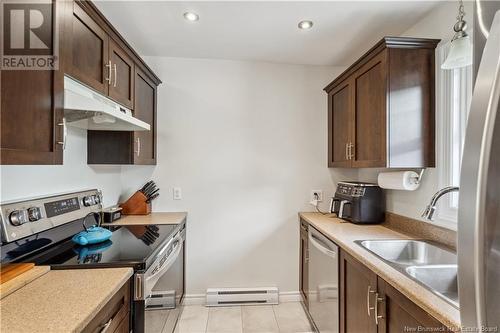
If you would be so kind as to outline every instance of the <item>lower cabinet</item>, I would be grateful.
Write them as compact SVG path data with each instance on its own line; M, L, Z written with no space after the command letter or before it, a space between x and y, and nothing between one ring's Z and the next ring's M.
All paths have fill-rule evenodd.
M340 332L377 332L377 325L374 319L375 311L373 300L377 290L377 275L345 252L341 250L339 265L340 265L339 275L340 291L339 299L340 303Z
M309 261L308 254L308 224L304 222L300 222L300 248L299 277L299 281L300 291L305 305L308 306L308 276L309 270L308 259Z
M354 333L363 332L372 333L419 331L427 330L440 331L447 331L446 327L377 275L368 268L344 251L341 251L340 260L340 332L350 332Z
M88 333L93 332L126 333L130 332L130 281L128 281L111 299L95 317L91 321L83 330L82 332Z

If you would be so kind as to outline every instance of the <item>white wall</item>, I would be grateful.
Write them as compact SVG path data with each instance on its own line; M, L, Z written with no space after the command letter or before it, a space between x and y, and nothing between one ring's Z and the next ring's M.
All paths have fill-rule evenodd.
M439 189L440 184L438 176L439 173L436 167L427 169L422 183L419 189L413 192L399 191L387 191L387 210L405 216L422 220L421 213L428 203L433 194ZM441 39L442 43L450 41L453 36L452 26L456 22L457 8L457 3L446 1L440 4L428 15L408 30L402 34L404 36ZM358 176L360 180L376 182L378 173L387 170L381 169L361 169ZM472 1L465 2L466 19L472 27ZM456 225L437 220L433 223L452 229L456 229ZM436 123L436 131L440 131L441 123ZM436 141L438 151L441 144L439 140ZM440 160L436 159L437 167L439 167Z
M121 191L120 166L87 166L87 146L86 131L79 129L68 127L67 147L64 153L64 164L56 166L16 166L2 165L0 170L1 176L1 190L0 201L6 201L34 196L51 194L70 191L76 191L93 188L102 189L104 198L104 204L108 206L116 203Z
M331 195L338 177L356 177L355 171L333 172L326 167L326 96L322 89L340 70L332 67L314 67L220 60L149 57L145 59L164 82L159 89L158 122L158 166L154 167L123 167L124 192L131 192L149 178L155 179L163 194L154 203L154 211L188 211L187 294L202 295L208 287L231 287L278 286L281 292L298 292L298 211L311 209L308 203L311 188L326 190L325 196ZM181 186L184 200L172 201L172 186Z

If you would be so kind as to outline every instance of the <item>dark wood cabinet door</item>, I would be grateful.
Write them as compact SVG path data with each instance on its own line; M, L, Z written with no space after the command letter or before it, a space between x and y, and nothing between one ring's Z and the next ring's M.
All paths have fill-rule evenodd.
M62 144L63 138L63 88L63 71L37 70L0 70L1 87L0 124L0 163L4 165L8 164L19 165L54 164L62 164L63 154ZM61 18L63 13L63 1L53 1L52 14ZM51 42L52 47L56 44Z
M111 81L109 85L109 90L108 95L117 102L131 109L134 108L134 63L132 59L114 42L110 39L109 44L109 61L111 64Z
M340 333L373 333L377 332L377 326L375 322L373 305L374 297L377 287L377 275L341 249L340 261Z
M156 141L156 123L157 87L151 79L141 71L136 68L135 75L135 87L134 116L150 125L150 131L138 131L134 133L134 164L156 164L156 152L157 148Z
M83 83L105 94L108 94L108 83L110 78L111 70L108 60L108 45L109 39L107 34L84 10L75 0L68 2L68 11L65 35L65 55L68 60L65 67L65 71L72 76Z
M130 279L118 290L104 306L94 317L91 321L82 331L84 333L105 332L103 331L114 332L128 332L130 309Z
M355 92L353 97L354 99L354 118L352 132L353 132L352 167L386 167L387 140L386 135L386 122L387 106L386 102L387 86L387 77L386 52L382 51L358 70L354 75Z
M378 313L382 317L378 319L378 333L391 333L427 331L441 332L448 330L442 324L382 279L378 276L378 296L381 300L377 303Z
M129 327L130 322L129 318L130 314L128 312L126 315L121 321L118 326L115 330L114 333L129 333L130 331Z
M328 94L328 167L350 167L351 165L348 154L348 145L350 141L350 129L352 118L352 102L351 104L352 87L349 81L343 82Z
M305 305L308 306L308 273L309 275L308 264L309 257L308 252L308 227L307 223L300 221L300 247L299 278L300 289Z

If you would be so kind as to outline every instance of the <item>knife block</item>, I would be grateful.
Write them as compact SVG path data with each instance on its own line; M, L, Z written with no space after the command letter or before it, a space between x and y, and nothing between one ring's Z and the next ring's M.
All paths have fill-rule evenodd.
M147 198L142 192L137 191L126 201L119 206L122 208L122 215L149 215L151 212L151 203L146 202Z

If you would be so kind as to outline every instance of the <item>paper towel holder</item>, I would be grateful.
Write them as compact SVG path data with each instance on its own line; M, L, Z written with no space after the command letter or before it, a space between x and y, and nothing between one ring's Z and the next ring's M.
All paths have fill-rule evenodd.
M413 177L411 178L414 183L420 185L422 180L423 175L425 171L425 168L423 168L418 175L419 176Z

